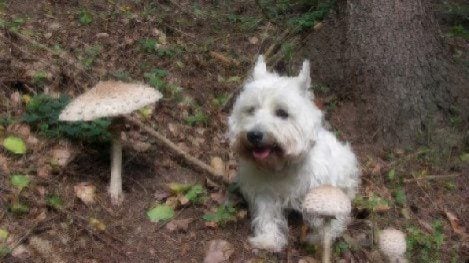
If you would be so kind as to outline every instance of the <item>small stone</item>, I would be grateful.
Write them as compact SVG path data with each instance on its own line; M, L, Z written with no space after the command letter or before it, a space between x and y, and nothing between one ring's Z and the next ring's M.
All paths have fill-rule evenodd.
M96 38L101 39L108 38L109 36L109 34L108 33L100 32L102 33L97 33L96 36Z

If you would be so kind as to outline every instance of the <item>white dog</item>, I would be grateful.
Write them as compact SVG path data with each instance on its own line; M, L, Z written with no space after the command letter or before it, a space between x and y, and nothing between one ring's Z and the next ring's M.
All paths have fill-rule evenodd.
M258 57L252 77L246 82L243 90L235 103L229 122L229 134L231 145L241 158L238 177L240 188L250 207L254 236L248 239L253 247L277 251L282 250L287 243L288 228L284 210L288 208L302 211L302 202L309 189L324 184L330 184L341 188L350 198L354 197L358 186L360 172L358 162L350 147L339 142L333 134L322 126L323 114L311 101L309 90L311 80L309 62L305 60L297 77L285 77L268 71L262 55ZM341 236L350 218L340 218L332 222L333 237ZM323 223L319 218L304 218L313 228L320 228ZM310 235L310 241L317 241L318 235Z

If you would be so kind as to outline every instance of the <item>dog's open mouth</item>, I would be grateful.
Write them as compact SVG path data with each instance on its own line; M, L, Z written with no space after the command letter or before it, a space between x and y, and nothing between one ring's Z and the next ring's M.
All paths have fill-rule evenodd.
M252 150L252 154L254 159L259 160L263 160L267 159L270 155L276 152L281 152L281 148L276 145L271 145L267 146L262 146L254 147Z

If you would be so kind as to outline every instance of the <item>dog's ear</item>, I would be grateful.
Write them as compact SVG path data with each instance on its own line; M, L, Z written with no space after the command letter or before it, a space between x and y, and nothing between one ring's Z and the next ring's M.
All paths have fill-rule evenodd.
M310 69L310 64L309 60L304 60L301 70L298 75L297 78L299 80L302 91L303 90L307 92L311 84Z
M259 55L256 63L254 69L253 73L253 77L254 79L258 79L266 75L267 71L266 63L265 62L264 57L263 55Z

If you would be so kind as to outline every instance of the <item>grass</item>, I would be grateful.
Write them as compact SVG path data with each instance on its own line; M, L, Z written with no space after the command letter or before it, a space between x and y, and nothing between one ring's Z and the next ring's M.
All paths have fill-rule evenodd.
M407 242L408 254L415 260L412 262L440 262L441 254L441 247L444 241L443 226L442 222L436 219L432 224L433 233L426 233L420 229L414 226L409 226L407 229L407 236L406 240Z
M160 57L166 57L170 58L174 56L176 53L176 51L158 42L158 40L151 38L145 38L138 41L140 48L142 51L150 54L154 54Z
M203 113L201 109L199 108L197 108L192 115L189 115L185 120L186 124L190 125L191 126L204 125L208 125L209 120L207 115Z
M157 89L168 97L169 97L179 102L182 98L182 88L177 85L170 83L169 84L166 80L167 75L168 77L168 73L165 69L156 68L151 71L144 74L145 79L146 79L150 86L151 86Z

